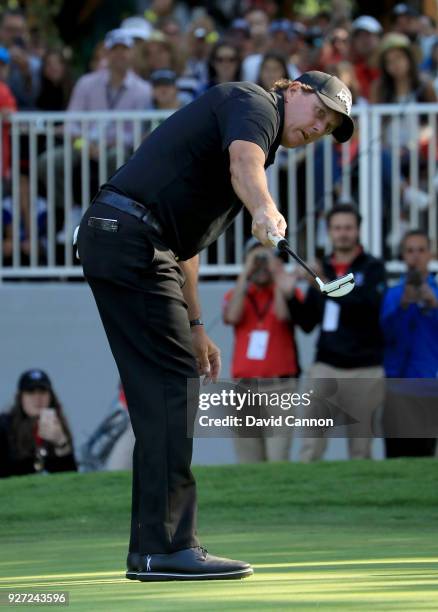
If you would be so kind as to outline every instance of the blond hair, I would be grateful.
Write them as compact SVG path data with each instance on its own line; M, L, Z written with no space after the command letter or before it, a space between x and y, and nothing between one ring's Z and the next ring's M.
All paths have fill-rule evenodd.
M285 78L283 78L276 81L272 87L270 91L277 92L283 92L290 88L290 87L294 85L298 85L304 92L311 93L315 91L310 85L302 83L298 81Z

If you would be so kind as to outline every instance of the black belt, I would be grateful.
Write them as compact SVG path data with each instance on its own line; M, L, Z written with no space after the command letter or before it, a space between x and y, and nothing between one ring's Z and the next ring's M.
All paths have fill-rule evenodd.
M161 225L150 209L143 205L121 194L111 191L102 188L93 199L92 203L101 203L106 204L119 210L135 217L145 224L152 228L160 236L164 233Z

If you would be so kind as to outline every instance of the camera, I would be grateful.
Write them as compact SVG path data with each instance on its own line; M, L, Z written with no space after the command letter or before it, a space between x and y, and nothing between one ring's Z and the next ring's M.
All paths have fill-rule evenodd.
M422 275L418 270L414 269L409 269L406 275L406 284L408 284L414 287L419 288L421 287L423 280Z
M254 263L259 266L265 265L268 261L268 257L266 253L258 253L260 254L256 254L254 258Z

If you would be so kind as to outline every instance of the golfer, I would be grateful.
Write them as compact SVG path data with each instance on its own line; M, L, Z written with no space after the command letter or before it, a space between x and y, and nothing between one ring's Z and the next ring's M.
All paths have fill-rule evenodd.
M204 331L197 291L198 253L218 238L245 205L252 217L252 233L264 245L271 245L267 235L285 236L286 224L268 190L264 168L272 164L279 145L292 148L312 143L330 133L341 143L352 137L351 92L338 78L319 72L306 72L297 81L280 80L271 93L254 84L245 82L220 84L172 115L148 136L131 158L101 187L81 221L78 237L78 250L85 276L92 290L125 391L136 441L133 454L132 513L127 578L142 580L184 580L240 578L253 574L249 563L211 556L199 543L196 533L196 485L191 471L192 439L187 437L187 380L204 376L206 381L216 381L220 371L220 351Z

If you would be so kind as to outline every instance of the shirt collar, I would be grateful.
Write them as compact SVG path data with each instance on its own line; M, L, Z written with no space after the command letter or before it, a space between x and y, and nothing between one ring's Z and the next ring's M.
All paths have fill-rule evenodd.
M279 115L280 121L279 129L276 137L271 147L267 158L265 164L265 169L269 166L274 163L275 157L276 152L280 146L283 133L284 125L284 95L280 92L269 92L273 99L277 107Z
M274 94L280 118L280 124L279 129L276 140L274 142L275 149L280 146L284 128L284 123L285 105L284 96L282 92L273 92Z
M130 70L128 70L122 82L121 87L124 88L128 88L131 83L133 76L133 72ZM108 69L104 69L104 83L109 86L110 78L110 73Z
M351 260L348 262L344 262L346 263L350 266L360 257L363 255L364 251L363 246L359 244L360 245L357 245L356 249L352 256ZM327 257L329 261L332 266L337 265L340 263L337 261L334 253L330 253L332 254Z
M273 293L273 283L271 283L267 285L260 286L252 282L250 282L249 286L248 284L247 294L254 295L270 294Z

